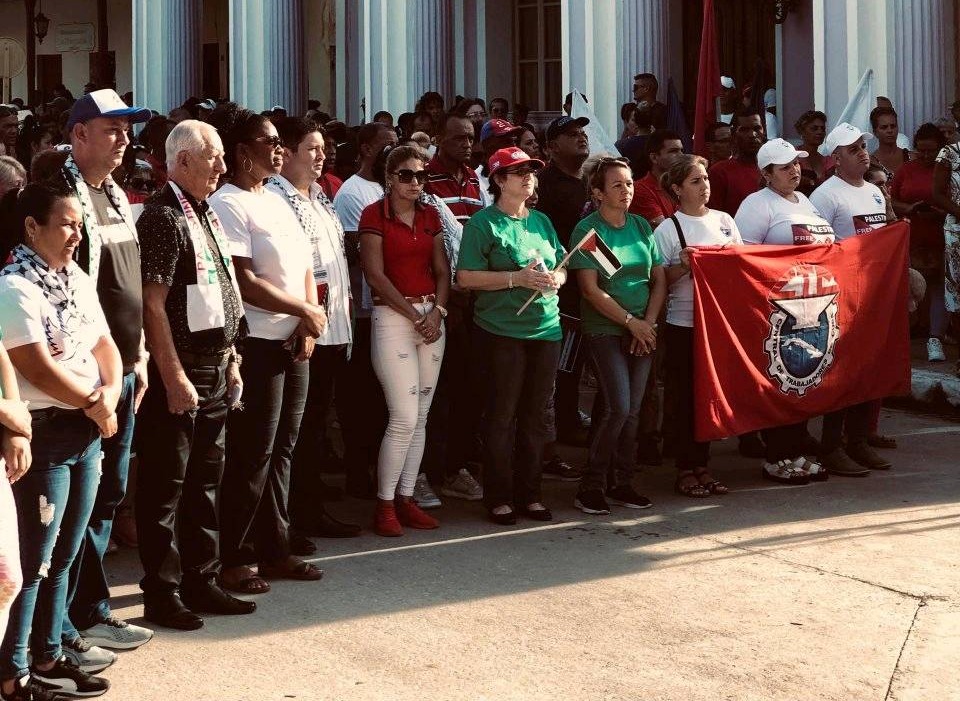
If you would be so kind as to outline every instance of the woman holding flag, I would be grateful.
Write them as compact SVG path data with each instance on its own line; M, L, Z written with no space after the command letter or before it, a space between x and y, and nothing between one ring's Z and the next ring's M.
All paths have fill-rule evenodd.
M670 350L665 359L665 397L673 406L676 464L679 471L675 487L678 493L691 497L706 497L712 494L725 494L729 489L713 477L707 468L709 457L709 442L697 442L694 437L693 317L694 293L689 254L696 246L740 245L742 241L736 224L729 214L706 207L711 193L706 159L699 156L683 155L678 157L661 177L661 186L679 205L675 215L664 220L654 232L666 270L666 280L669 288L664 339Z
M637 493L631 484L636 452L636 439L640 410L657 340L657 319L666 297L666 279L659 251L650 226L644 218L628 212L633 196L633 175L626 159L605 156L584 165L584 180L598 209L581 221L573 231L570 243L580 250L571 258L570 267L576 269L582 297L581 304L582 330L586 336L586 347L607 403L607 410L598 424L589 450L588 463L574 505L587 514L606 514L610 512L609 503L637 509L651 506L649 499Z
M543 450L548 437L544 413L552 391L560 354L561 333L557 289L566 281L566 271L559 263L565 254L550 220L540 212L528 209L526 202L536 189L536 172L545 165L517 147L496 150L489 158L490 192L495 203L476 213L464 227L457 268L457 279L462 288L477 291L474 321L485 356L488 393L484 431L484 499L491 521L504 525L516 523L516 509L535 520L552 520L552 514L541 501L541 467Z

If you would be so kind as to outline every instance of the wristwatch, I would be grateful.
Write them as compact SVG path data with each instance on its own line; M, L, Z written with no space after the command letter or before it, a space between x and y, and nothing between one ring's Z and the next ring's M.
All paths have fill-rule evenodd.
M440 314L443 319L447 318L448 314L448 310L443 306L435 303L434 307Z
M627 312L625 316L624 326L628 326L630 321L636 317L632 314L633 313Z

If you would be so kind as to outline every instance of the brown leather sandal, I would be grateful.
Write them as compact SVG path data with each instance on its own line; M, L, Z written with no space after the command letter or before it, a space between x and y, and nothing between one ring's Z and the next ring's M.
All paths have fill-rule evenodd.
M678 475L674 487L675 491L679 494L692 498L704 498L710 496L710 491L700 483L694 471L692 470L681 470Z

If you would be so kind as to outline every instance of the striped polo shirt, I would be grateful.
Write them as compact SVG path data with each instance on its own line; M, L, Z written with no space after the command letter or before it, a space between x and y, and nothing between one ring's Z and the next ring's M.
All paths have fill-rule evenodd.
M481 197L479 183L476 173L466 165L462 164L460 168L460 176L459 180L451 173L445 169L436 156L425 166L429 177L424 190L438 197L446 204L462 225L475 213L484 207Z

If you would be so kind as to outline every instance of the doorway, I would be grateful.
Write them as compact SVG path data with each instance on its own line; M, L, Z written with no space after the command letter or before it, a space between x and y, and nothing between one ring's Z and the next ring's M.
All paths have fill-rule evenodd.
M37 55L37 89L39 93L41 102L46 103L53 99L53 91L55 87L63 82L62 73L62 54L41 54Z

